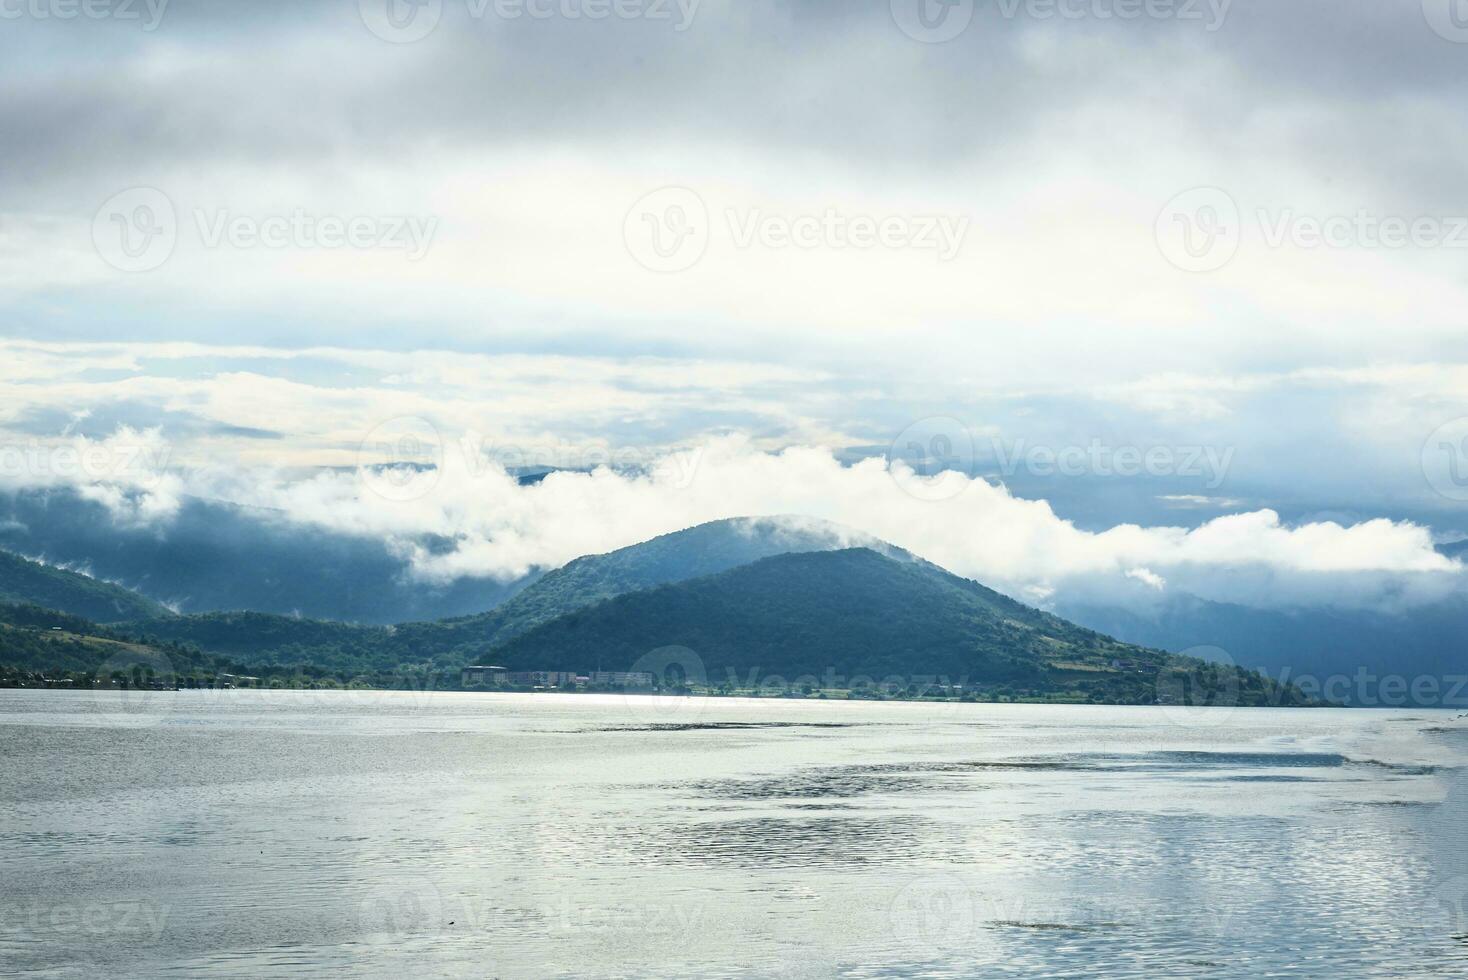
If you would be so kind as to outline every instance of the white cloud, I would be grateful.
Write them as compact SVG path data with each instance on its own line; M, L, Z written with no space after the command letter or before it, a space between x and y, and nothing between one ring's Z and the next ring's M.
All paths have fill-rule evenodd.
M1265 607L1328 605L1398 609L1434 599L1462 587L1462 567L1435 552L1428 529L1385 520L1288 526L1269 510L1224 516L1194 529L1121 525L1099 533L1082 530L1056 516L1046 502L1020 499L986 482L953 475L945 486L956 493L939 503L918 499L904 489L904 474L876 458L845 467L826 448L800 447L773 453L756 450L745 439L729 438L655 460L643 474L558 472L533 485L522 485L489 458L471 458L447 446L439 472L423 474L419 483L384 484L378 470L324 471L302 480L246 470L196 472L140 498L134 506L124 488L96 481L87 492L127 520L167 521L179 493L197 493L276 511L286 519L346 534L385 538L408 559L415 574L432 582L477 575L510 579L590 553L603 552L707 521L731 517L797 515L834 522L887 540L954 571L1030 600L1099 597L1132 602L1136 583L1150 595L1183 593ZM451 549L423 547L425 534L453 541Z
M183 475L169 470L171 446L156 429L140 431L124 426L105 439L92 439L78 434L44 441L38 439L0 444L0 486L22 489L63 487L76 489L84 498L103 505L118 522L129 524L153 524L167 521L178 513L185 484Z
M1166 588L1166 580L1147 568L1132 568L1125 573L1126 577L1140 582L1152 589L1160 592Z
M953 417L972 436L978 466L990 465L984 447L1036 447L1056 453L1098 445L1110 451L1166 449L1178 464L1179 478L1135 488L1139 503L1128 519L1195 524L1200 514L1272 506L1289 516L1347 512L1349 523L1382 513L1432 524L1441 534L1464 530L1452 502L1435 492L1424 470L1424 446L1444 422L1468 416L1463 365L1427 363L1238 374L1157 374L1118 387L1100 378L1091 386L1032 372L984 384L957 361L916 381L898 358L888 371L850 375L764 360L507 354L176 343L52 343L0 339L0 447L82 431L97 439L124 425L139 431L157 427L169 443L171 464L195 471L309 471L357 465L362 443L382 426L404 418L426 420L450 444L472 436L505 465L587 468L602 460L624 467L731 433L743 433L761 450L816 444L863 453L884 450L901 432L928 416ZM1092 528L1104 527L1114 498L1082 496L1058 486L1052 494L1060 511ZM1228 460L1217 478L1188 478L1184 460ZM1048 484L1020 481L1027 496L1052 498Z

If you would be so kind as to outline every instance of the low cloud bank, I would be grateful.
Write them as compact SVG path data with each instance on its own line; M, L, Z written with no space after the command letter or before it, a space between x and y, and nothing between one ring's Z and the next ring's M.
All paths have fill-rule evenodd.
M1331 522L1288 526L1270 509L1227 516L1193 528L1122 525L1094 534L1058 517L1046 502L1017 498L1002 486L952 473L926 479L880 458L845 466L829 449L802 447L766 453L735 437L647 460L639 471L558 472L526 484L473 446L428 446L425 464L411 462L315 472L305 477L248 469L173 470L151 436L126 430L105 441L73 440L79 465L3 476L13 486L71 485L128 525L153 524L164 534L181 498L194 496L262 509L276 519L348 536L380 538L407 562L411 576L432 587L471 577L510 581L589 553L604 552L699 523L731 517L800 515L854 529L848 543L861 543L863 533L891 542L952 570L1039 605L1062 599L1145 607L1181 593L1265 608L1324 606L1401 611L1438 600L1463 588L1463 566L1437 553L1428 528L1378 519L1345 527Z

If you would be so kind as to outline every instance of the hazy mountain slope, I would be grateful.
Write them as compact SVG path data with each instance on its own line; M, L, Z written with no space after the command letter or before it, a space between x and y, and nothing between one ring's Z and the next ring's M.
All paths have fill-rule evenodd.
M163 605L128 589L83 575L39 563L0 550L0 602L33 604L83 617L96 622L110 622L147 617L166 617L172 615Z
M47 556L48 561L86 567L103 578L120 581L183 612L250 610L339 621L384 624L478 614L491 609L539 574L509 584L489 578L463 578L451 583L429 583L412 576L408 560L387 541L372 536L345 534L289 520L280 512L184 497L179 512L163 524L143 526L118 520L106 507L66 489L0 492L0 549ZM452 541L425 535L412 543L430 553L454 546Z
M1154 703L1159 674L1191 668L1166 653L1123 644L1033 609L925 563L898 561L865 549L781 555L699 579L623 595L560 617L498 647L496 661L515 669L627 670L657 648L686 646L700 658L710 682L763 675L828 677L945 677L948 681L990 689L1005 688L1035 696L1077 695L1085 699ZM1244 702L1266 701L1269 692L1261 677L1239 676ZM1226 684L1225 672L1202 668L1210 683Z
M481 656L494 642L501 642L566 613L624 593L722 571L774 554L839 548L854 540L868 541L892 555L912 560L906 553L849 530L823 522L790 518L720 520L604 554L582 557L545 576L499 607L478 615L428 622L401 623L390 628L353 625L299 617L250 612L218 612L179 617L165 622L141 621L126 624L135 631L199 646L206 650L273 663L371 664L376 669L395 662L463 663Z
M1442 554L1448 557L1464 561L1468 561L1468 540L1457 541L1438 545L1437 550Z
M827 551L860 545L909 561L912 556L865 534L824 521L792 517L740 518L710 522L606 553L579 558L548 574L481 619L499 643L567 613L622 594L710 575L779 554Z
M1318 609L1279 611L1212 602L1185 595L1168 600L1145 612L1088 604L1060 604L1057 610L1068 618L1127 641L1179 652L1202 645L1222 648L1240 665L1296 680L1307 675L1323 683L1332 678L1351 678L1350 684L1336 687L1343 702L1361 706L1468 707L1468 688L1455 680L1468 674L1468 601L1459 596L1397 616L1364 610ZM1390 676L1407 680L1405 691L1380 682ZM1420 678L1427 678L1417 692L1423 697L1412 697L1411 685Z

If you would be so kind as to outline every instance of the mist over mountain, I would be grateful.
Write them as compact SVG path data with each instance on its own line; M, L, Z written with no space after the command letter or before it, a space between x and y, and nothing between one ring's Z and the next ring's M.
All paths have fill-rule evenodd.
M432 622L406 622L389 629L259 612L222 612L129 623L129 629L231 655L263 657L273 663L366 663L377 669L417 659L456 665L488 654L493 647L554 619L625 593L716 573L775 555L840 549L860 543L904 562L915 558L863 533L826 522L795 517L730 519L689 528L605 554L585 556L543 576L491 611Z
M775 555L839 550L860 545L899 560L914 561L913 556L866 533L821 520L791 516L761 518L737 518L707 523L604 554L585 556L545 575L484 618L492 623L497 641L502 641L552 619L603 600L634 591L709 575Z
M215 613L120 624L119 629L154 642L182 644L268 672L291 668L352 674L448 676L470 662L492 662L520 670L595 671L648 670L648 658L671 646L687 650L688 680L707 687L756 687L773 676L836 688L883 684L978 697L1151 704L1171 696L1168 679L1200 685L1208 698L1237 698L1241 704L1303 704L1304 694L1230 665L1210 665L1117 641L1031 607L888 546L832 549L854 535L844 529L781 518L718 522L575 563L564 575L547 577L498 609L480 616L383 628L323 622L256 613Z
M1451 558L1462 560L1468 557L1468 540L1460 540L1437 545L1437 550L1444 555Z
M1242 666L1294 681L1307 676L1323 683L1335 678L1338 701L1363 707L1468 707L1468 676L1468 599L1455 598L1399 616L1363 610L1322 609L1266 610L1212 602L1185 595L1171 597L1148 610L1057 602L1056 611L1070 620L1130 642L1182 653L1199 647L1218 648Z
M182 612L246 610L377 625L461 616L490 609L536 576L515 582L468 576L448 582L426 582L413 577L410 562L379 536L355 536L289 521L270 511L186 497L167 525L136 524L121 520L103 504L67 488L0 493L0 549L43 558L47 563L78 569L97 578L117 582ZM420 541L424 548L443 547L443 543L430 538Z
M512 668L588 671L611 669L660 669L668 658L700 684L757 687L761 676L789 682L803 677L811 687L851 685L855 677L873 684L892 678L906 688L936 684L1002 695L1152 704L1159 698L1159 676L1169 670L1204 670L1208 685L1238 689L1241 703L1294 703L1294 692L1274 690L1258 676L1225 668L1193 668L1162 652L1121 643L1032 608L924 562L891 558L866 548L777 555L713 575L626 594L559 617L497 647L494 654Z
M1310 676L1323 681L1344 674L1433 679L1423 698L1381 691L1378 680L1356 686L1338 700L1371 706L1387 696L1402 704L1438 705L1447 701L1457 675L1468 674L1462 637L1468 629L1468 597L1454 596L1401 614L1333 607L1272 610L1208 601L1183 592L1105 605L1058 596L1049 606L1058 616L1129 643L1181 653L1200 648L1218 649L1245 668L1264 671L1274 678ZM500 646L535 626L603 599L700 577L773 555L865 547L900 561L917 562L921 559L859 531L816 520L786 517L713 522L604 555L588 556L550 573L481 620ZM1468 552L1468 542L1440 549L1453 558ZM1467 689L1453 703L1468 704Z
M155 635L237 656L263 656L284 662L369 662L379 668L417 659L448 663L470 661L544 623L619 595L708 576L775 555L867 547L901 561L914 557L860 530L801 516L741 518L709 522L510 582L489 578L424 579L399 547L371 534L355 535L286 519L276 512L186 497L167 524L129 524L99 502L67 488L0 495L0 549L43 558L52 569L25 565L28 585L0 590L10 600L33 602L103 622L146 624ZM1355 674L1446 677L1468 672L1461 639L1468 622L1468 600L1457 593L1398 612L1320 605L1273 609L1202 599L1172 585L1156 591L1136 582L1112 594L1078 594L1063 588L1039 603L1068 619L1131 643L1178 652L1200 647L1220 647L1239 664L1278 676ZM1458 560L1468 553L1468 541L1439 544L1438 553ZM424 550L455 546L430 535L416 539ZM163 603L183 613L217 613L173 622ZM1369 704L1382 695L1352 690L1351 701ZM350 622L366 627L399 624L395 631L347 628ZM65 577L54 565L82 571L89 575ZM136 595L106 585L110 580L136 589Z
M0 551L0 603L28 603L102 623L144 618L169 617L172 613L164 606L128 589L63 569L53 567Z

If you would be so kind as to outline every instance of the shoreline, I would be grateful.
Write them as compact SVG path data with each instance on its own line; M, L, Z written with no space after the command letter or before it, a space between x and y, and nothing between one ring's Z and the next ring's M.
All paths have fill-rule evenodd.
M369 696L445 696L468 695L492 697L655 699L669 701L692 700L704 702L740 701L803 704L903 704L942 706L971 705L998 706L1162 709L1181 712L1213 712L1247 710L1333 710L1357 712L1425 711L1452 716L1446 720L1464 720L1464 726L1449 726L1432 730L1449 733L1468 730L1468 706L1419 705L1281 704L1190 704L1092 701L1056 698L1025 698L1007 699L882 696L811 696L780 694L762 694L756 691L694 692L611 690L539 690L341 686L209 687L145 688L0 685L0 693L14 691L112 695L127 698L135 695L194 694L221 696L267 694Z

